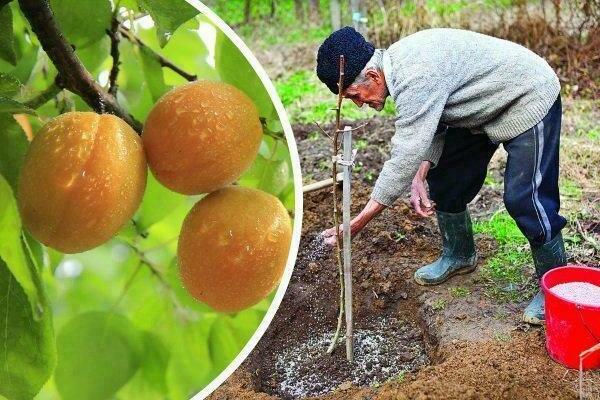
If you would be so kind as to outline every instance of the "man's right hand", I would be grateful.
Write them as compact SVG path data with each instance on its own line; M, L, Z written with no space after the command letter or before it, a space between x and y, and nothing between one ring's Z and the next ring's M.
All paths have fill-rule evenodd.
M426 177L431 165L430 161L423 161L413 179L411 187L411 194L410 203L417 214L423 217L429 217L435 212L435 203L429 200L426 185Z

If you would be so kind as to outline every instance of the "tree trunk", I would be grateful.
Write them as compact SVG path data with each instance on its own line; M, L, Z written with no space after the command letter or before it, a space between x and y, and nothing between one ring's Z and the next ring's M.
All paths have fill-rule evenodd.
M366 13L364 9L365 4L360 0L351 0L350 3L351 8L352 18L353 27L364 36L367 37L367 32L366 23L367 19L366 17Z
M276 13L276 5L275 0L271 0L271 4L270 15L271 18L274 18Z
M295 10L296 16L298 20L302 21L306 20L305 19L304 5L302 0L294 0Z
M331 25L333 30L337 30L341 28L341 8L339 0L330 0L330 5Z
M245 23L249 23L251 20L251 0L245 0L244 7L244 21Z
M320 22L320 0L310 0L309 2L309 6L311 22L316 23Z

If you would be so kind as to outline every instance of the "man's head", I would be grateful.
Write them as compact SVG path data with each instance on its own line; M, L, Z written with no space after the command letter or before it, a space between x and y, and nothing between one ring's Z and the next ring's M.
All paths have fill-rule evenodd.
M382 66L383 51L375 49L373 45L365 40L363 36L351 27L345 27L331 34L319 48L317 59L317 74L320 80L325 83L333 93L338 94L339 66L339 57L343 54L345 58L344 78L342 90L343 96L350 99L360 108L364 103L379 111L383 109L388 92Z

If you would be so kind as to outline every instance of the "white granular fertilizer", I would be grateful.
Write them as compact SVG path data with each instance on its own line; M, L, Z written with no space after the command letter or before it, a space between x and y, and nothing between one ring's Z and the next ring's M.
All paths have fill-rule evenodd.
M570 282L557 285L549 289L551 292L568 300L583 305L588 305L600 307L600 286L595 285L587 282Z

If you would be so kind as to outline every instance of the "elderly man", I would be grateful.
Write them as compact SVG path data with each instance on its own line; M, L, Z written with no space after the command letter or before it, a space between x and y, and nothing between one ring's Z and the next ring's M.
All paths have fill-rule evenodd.
M318 49L317 74L333 93L338 93L339 57L342 53L346 59L343 95L360 107L366 104L381 112L388 95L393 99L397 115L390 159L385 162L368 203L360 214L351 221L351 231L355 235L373 218L411 188L411 205L420 216L429 216L436 212L443 247L440 258L416 271L413 278L421 285L437 285L455 275L472 272L476 269L477 257L467 205L482 187L490 159L501 143L508 155L504 176L504 205L530 243L536 274L539 279L546 271L567 263L561 231L567 222L559 213L559 141L561 125L560 85L557 76L543 59L520 45L474 32L452 29L428 29L403 38L386 49L376 49L352 28L346 27L331 34ZM526 308L523 317L526 322L540 324L544 319L544 298L540 291ZM323 232L329 244L335 243L334 228Z

